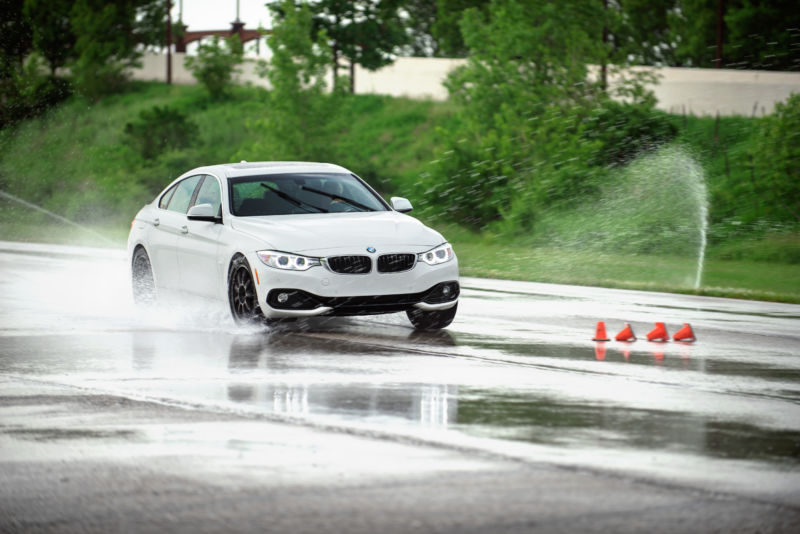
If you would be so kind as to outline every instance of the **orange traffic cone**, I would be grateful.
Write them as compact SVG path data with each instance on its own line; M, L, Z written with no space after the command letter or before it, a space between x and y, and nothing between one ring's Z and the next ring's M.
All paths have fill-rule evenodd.
M624 342L636 341L636 337L629 323L625 323L625 327L615 337L615 341L626 341Z
M605 323L602 321L598 321L596 327L596 334L592 341L611 341L607 336L606 332Z
M605 360L606 356L606 351L605 342L597 342L595 348L595 352L596 360L601 361Z
M669 335L663 322L655 322L655 328L647 334L647 341L654 341L665 342L669 340Z
M696 341L696 338L691 327L689 323L683 323L684 326L678 331L674 334L673 338L675 341L692 342Z

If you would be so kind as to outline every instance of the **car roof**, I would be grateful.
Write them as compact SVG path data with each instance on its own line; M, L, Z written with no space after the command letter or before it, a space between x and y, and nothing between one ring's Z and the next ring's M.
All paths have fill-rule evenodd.
M333 173L342 173L351 174L351 171L343 167L333 164L327 163L292 161L250 162L243 161L238 163L232 163L209 166L196 169L191 172L207 172L228 177L238 177L265 174L306 173L318 173L322 172Z

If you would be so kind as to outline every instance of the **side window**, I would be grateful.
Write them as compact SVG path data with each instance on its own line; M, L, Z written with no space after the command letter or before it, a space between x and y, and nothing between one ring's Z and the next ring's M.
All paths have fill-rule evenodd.
M177 184L171 187L168 191L163 194L159 202L158 207L162 209L167 209L167 206L177 187Z
M193 205L206 204L211 204L214 208L215 213L219 212L221 201L221 196L219 184L216 178L207 174L199 190L195 201Z
M197 175L185 179L177 184L177 187L167 206L167 210L183 213L187 212L195 190L202 176L203 175Z

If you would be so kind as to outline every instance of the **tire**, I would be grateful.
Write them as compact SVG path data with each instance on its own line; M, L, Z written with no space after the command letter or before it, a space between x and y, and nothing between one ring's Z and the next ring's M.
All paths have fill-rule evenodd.
M457 303L451 308L434 311L425 311L415 308L406 312L409 319L413 325L417 330L437 330L445 328L451 324L457 312Z
M134 250L131 262L132 285L133 297L135 304L140 305L150 305L155 303L156 299L156 291L152 269L149 257L143 247L139 247Z
M238 324L242 325L258 323L263 321L263 315L260 308L254 282L249 264L244 256L238 256L231 262L228 279L228 298L233 319Z

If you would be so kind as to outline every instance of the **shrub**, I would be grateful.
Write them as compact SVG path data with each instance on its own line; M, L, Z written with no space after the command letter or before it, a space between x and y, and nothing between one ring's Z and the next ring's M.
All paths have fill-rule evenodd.
M146 159L153 159L169 148L185 148L197 139L197 126L184 114L178 110L166 106L162 107L155 106L152 108L141 112L137 121L127 123L124 130L128 144L134 148Z
M650 102L640 103L623 103L608 99L595 108L589 117L590 127L586 131L585 137L599 141L598 153L595 163L601 165L618 165L627 163L637 156L672 141L677 135L678 129L666 113L655 110Z
M491 225L495 231L506 234L531 229L540 211L571 205L575 200L596 193L605 171L602 167L591 168L588 163L597 151L596 143L581 137L583 112L579 108L563 109L553 106L538 114L522 116L509 107L504 106L494 117L493 127L487 131L478 123L471 121L464 122L451 133L440 131L444 145L420 196L429 204L440 204L440 211L452 220L479 230Z
M186 66L197 80L204 86L213 100L218 100L227 96L232 82L232 75L237 72L237 68L243 61L243 46L236 34L222 41L216 35L210 42L200 43L196 57L187 57L185 62Z
M34 55L28 60L20 73L0 81L0 129L21 120L39 115L51 107L67 98L71 93L71 87L65 79L54 76L46 76L42 74L42 66L38 57Z
M800 92L790 96L786 102L776 104L775 113L765 119L753 153L753 168L755 177L754 192L761 197L763 205L768 208L765 214L769 219L780 221L800 221Z

